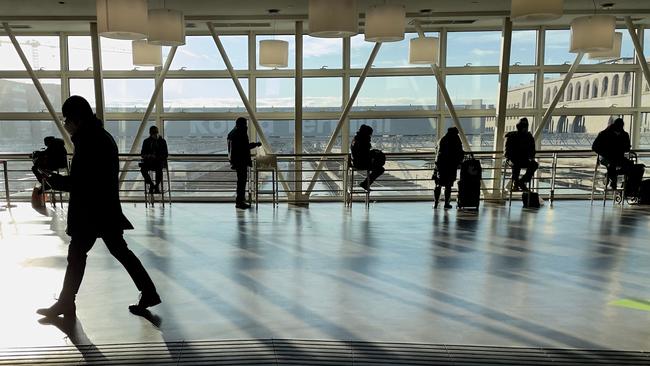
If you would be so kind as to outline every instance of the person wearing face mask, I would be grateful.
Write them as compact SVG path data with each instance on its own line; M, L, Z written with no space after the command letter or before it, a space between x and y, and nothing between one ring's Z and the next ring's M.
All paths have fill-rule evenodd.
M531 180L539 165L534 159L536 153L535 140L533 136L528 130L528 121L525 117L520 119L516 126L516 131L508 132L505 136L506 140L505 147L505 156L512 165L512 189L517 190L528 191L529 189L527 185ZM522 168L526 169L524 176L520 179L520 172Z
M624 122L622 118L618 118L611 124L598 134L592 145L592 150L598 154L601 163L607 167L607 179L612 188L616 190L617 178L618 174L626 174L632 167L634 163L624 155L631 150L631 144L629 135L624 129Z
M247 131L247 119L243 117L239 117L236 121L235 126L229 133L227 137L229 161L231 165L231 169L236 171L237 175L236 202L236 208L241 209L247 209L251 207L245 201L246 184L248 172L248 168L252 166L252 161L250 153L251 149L262 146L261 142L256 142L250 143Z
M151 126L149 130L150 136L143 141L141 152L142 161L140 164L142 174L145 180L145 184L149 185L149 193L160 193L160 184L162 180L162 171L167 162L168 152L167 144L164 138L159 135L159 129L155 126ZM153 183L149 174L152 169L155 173L155 186Z
M124 230L134 229L122 212L119 194L119 171L118 148L113 138L103 127L103 123L94 114L88 102L81 96L72 96L63 103L64 128L70 133L74 148L69 176L54 174L49 175L48 182L55 189L69 192L69 200L66 232L71 238L68 249L67 264L62 289L57 301L49 308L38 309L37 313L47 317L69 316L74 319L76 308L75 299L84 275L87 255L98 238L102 238L109 251L125 268L141 294L138 304L129 306L129 310L136 314L143 314L147 308L159 304L161 300L157 292L155 285L140 261L128 247L123 235Z

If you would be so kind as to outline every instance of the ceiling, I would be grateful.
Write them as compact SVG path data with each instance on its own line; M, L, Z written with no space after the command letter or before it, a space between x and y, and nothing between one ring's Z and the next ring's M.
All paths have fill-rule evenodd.
M275 29L279 31L292 31L295 20L307 20L308 0L149 0L149 8L166 7L183 10L189 25L188 32L206 30L205 21L217 22L218 28L228 31ZM95 0L0 0L0 20L7 21L19 31L31 32L50 31L88 31L88 22L95 19ZM509 14L510 0L388 0L388 3L401 3L405 5L408 18L420 18L429 28L450 27L499 27L504 16ZM613 14L621 18L626 15L631 15L636 23L650 24L650 0L564 0L565 16L548 24L552 26L568 25L575 16L594 13L594 5L599 13ZM383 0L357 0L362 22L364 11L370 6L383 3ZM270 8L279 9L280 13L272 18L267 14ZM515 26L530 26L530 24L515 24ZM602 7L607 4L614 4L610 7Z

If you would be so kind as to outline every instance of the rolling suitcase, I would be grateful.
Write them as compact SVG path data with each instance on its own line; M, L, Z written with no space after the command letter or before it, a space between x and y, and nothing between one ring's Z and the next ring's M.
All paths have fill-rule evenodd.
M457 206L459 209L468 208L474 208L478 209L480 204L480 193L482 174L482 168L479 160L470 155L470 158L463 161L460 170L460 179L458 183L458 199Z

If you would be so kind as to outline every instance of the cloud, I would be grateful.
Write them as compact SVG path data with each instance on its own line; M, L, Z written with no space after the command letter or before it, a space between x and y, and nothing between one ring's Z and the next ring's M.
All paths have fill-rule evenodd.
M481 57L494 55L498 54L498 52L492 49L479 49L475 48L470 52L474 55Z
M305 38L304 47L303 53L305 57L319 57L327 55L334 55L342 53L342 41L339 39L329 39L309 37L310 38Z

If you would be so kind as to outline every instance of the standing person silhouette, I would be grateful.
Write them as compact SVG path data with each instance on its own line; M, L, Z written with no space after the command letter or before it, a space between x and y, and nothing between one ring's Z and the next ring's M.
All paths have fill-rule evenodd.
M231 169L236 171L237 175L236 202L235 206L239 209L249 209L251 206L245 202L245 195L246 183L248 176L248 167L252 167L252 160L250 154L251 149L262 146L260 142L250 143L247 131L247 119L243 117L239 117L236 121L235 126L229 133L227 137L228 145L228 152Z
M434 191L434 208L437 208L441 192L442 187L445 187L444 202L445 200L444 208L447 209L453 208L450 203L452 186L456 179L458 168L462 162L464 157L464 152L459 135L459 130L455 127L450 127L446 135L441 138L438 146L438 150L436 158L434 175L433 177L436 184Z
M83 278L86 265L87 254L92 248L97 238L102 238L109 251L126 269L141 294L139 302L128 307L130 311L137 314L143 312L148 307L159 304L161 300L151 279L139 260L129 248L123 237L123 230L134 229L122 212L119 196L119 166L117 145L110 134L104 130L102 121L97 119L87 101L81 96L70 96L62 106L62 113L65 119L64 127L70 133L75 150L72 158L70 176L64 176L53 174L47 178L53 188L66 191L70 193L66 233L71 237L68 251L67 266L62 289L57 301L49 308L38 309L37 313L48 317L63 316L74 316L76 311L75 299Z

